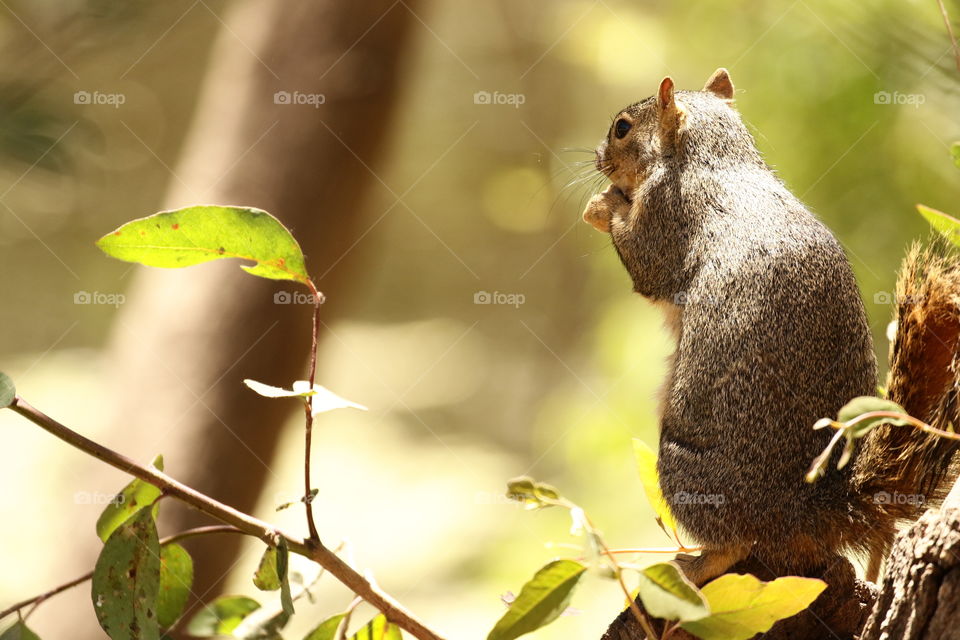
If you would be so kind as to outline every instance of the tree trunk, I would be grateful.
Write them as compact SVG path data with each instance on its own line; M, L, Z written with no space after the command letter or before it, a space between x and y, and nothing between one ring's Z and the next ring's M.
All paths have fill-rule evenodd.
M291 228L306 253L308 269L326 295L325 322L349 293L349 264L340 260L363 231L362 196L375 184L364 164L375 167L385 144L398 92L399 69L412 17L403 5L386 0L286 2L266 0L235 6L217 43L183 158L175 167L166 206L171 208L200 203L243 204L269 210ZM276 283L247 276L233 260L181 270L138 270L128 303L115 324L111 356L117 374L115 432L133 440L133 451L144 457L163 451L170 474L218 499L247 512L253 508L270 467L282 425L297 403L264 400L244 387L241 379L253 378L281 386L304 377L310 342L310 305L274 303L277 292L307 293L293 282ZM193 592L207 600L215 594L237 558L239 538L227 536L190 542L198 567ZM170 531L208 522L178 505L165 504L161 525ZM291 493L303 490L301 477L290 478ZM298 104L295 94L324 97L306 99L314 103Z
M960 481L941 508L929 510L909 529L900 535L889 558L876 606L861 636L862 640L960 640Z
M928 510L917 522L899 535L888 561L884 577L878 589L854 577L853 568L847 560L834 564L827 572L809 576L823 578L829 586L808 610L776 624L768 633L756 636L765 640L819 640L823 638L858 638L862 640L960 640L960 503L960 480L940 508ZM601 640L642 640L645 636L628 608L611 623ZM765 576L762 567L750 566L748 561L731 569L732 573L751 573L766 581L775 576ZM687 640L696 638L681 631L670 636L672 640ZM655 630L662 631L662 622L655 620Z

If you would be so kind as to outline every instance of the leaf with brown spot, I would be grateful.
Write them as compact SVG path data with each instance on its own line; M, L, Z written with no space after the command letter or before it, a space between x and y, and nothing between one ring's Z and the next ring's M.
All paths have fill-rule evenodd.
M150 508L143 508L134 516L115 529L106 542L97 560L92 581L92 598L98 622L112 640L159 640L159 627L157 610L160 576L160 549L156 525Z

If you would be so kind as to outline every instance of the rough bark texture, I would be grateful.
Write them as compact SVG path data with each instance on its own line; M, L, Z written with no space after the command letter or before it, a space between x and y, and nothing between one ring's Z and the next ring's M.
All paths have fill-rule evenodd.
M960 640L960 508L946 507L928 511L908 530L900 535L889 559L886 574L881 583L877 604L861 636L861 640Z
M405 6L388 0L285 2L265 0L234 6L217 43L183 159L174 167L167 207L210 202L256 206L272 212L294 231L307 256L307 265L327 299L323 320L328 321L347 292L348 263L339 261L366 228L358 215L363 194L377 186L364 164L375 167L384 148L399 87L399 65L413 18ZM179 270L138 270L129 301L115 325L112 356L118 375L116 433L136 440L136 450L164 451L171 474L209 495L247 512L253 508L270 466L283 421L297 404L265 400L246 390L241 381L247 377L282 385L304 377L310 342L310 305L275 304L274 295L280 291L307 293L299 284L271 282L248 276L232 261ZM190 541L198 564L194 593L209 600L237 559L239 540L233 537ZM207 521L175 505L166 505L162 524L173 531ZM323 94L325 101L320 107L274 101L277 91ZM302 491L302 479L290 478L291 491Z

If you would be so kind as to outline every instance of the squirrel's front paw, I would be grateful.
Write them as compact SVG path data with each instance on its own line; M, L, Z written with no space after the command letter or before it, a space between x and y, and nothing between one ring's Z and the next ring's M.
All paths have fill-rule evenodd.
M631 205L626 199L622 191L614 185L610 185L606 190L592 197L588 203L583 213L583 220L601 232L609 232L612 220L616 217L625 217Z

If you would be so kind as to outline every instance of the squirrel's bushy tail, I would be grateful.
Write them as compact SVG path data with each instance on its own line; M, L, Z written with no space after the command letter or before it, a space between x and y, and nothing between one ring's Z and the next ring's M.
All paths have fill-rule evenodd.
M890 349L890 371L887 385L889 398L903 407L907 413L941 430L960 431L960 257L939 242L932 247L913 246L904 260L896 286L896 334ZM868 435L853 470L854 494L861 503L859 512L866 516L859 546L873 555L886 552L892 541L897 521L917 518L922 511L943 498L958 470L954 458L960 443L905 426L880 426Z

